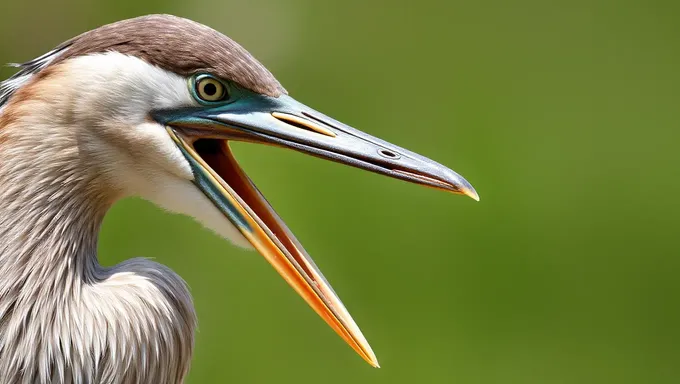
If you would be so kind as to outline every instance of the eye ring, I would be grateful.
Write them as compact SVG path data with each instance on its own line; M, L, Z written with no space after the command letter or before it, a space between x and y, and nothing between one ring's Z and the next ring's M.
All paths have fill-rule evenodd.
M203 74L195 77L193 84L193 92L195 97L201 102L212 103L222 101L228 98L228 94L226 85L218 79L211 75Z

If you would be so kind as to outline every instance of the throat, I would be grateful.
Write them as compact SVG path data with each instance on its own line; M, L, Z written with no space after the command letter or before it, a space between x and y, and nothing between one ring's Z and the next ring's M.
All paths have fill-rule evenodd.
M20 135L7 135L7 140L2 140L4 127L0 127L0 295L50 288L53 294L60 294L56 290L67 290L94 279L98 268L96 253L98 233L105 214L113 202L93 187L92 178L78 157L78 152L64 143L39 144L29 148ZM9 127L16 132L23 127Z
M82 105L100 105L98 99L81 99L90 93L82 91L89 84L73 85L81 78L91 79L81 71L71 70L71 63L45 69L32 81L16 91L0 111L0 378L0 382L122 382L164 383L179 382L186 373L191 352L195 320L190 295L183 281L168 268L144 259L132 259L110 268L102 268L97 261L98 234L106 212L120 198L129 195L134 186L148 181L134 171L140 157L147 156L147 151L128 152L126 143L148 137L131 133L116 125L130 126L112 118L105 119L98 110L94 119ZM118 67L96 66L98 78L125 72ZM130 90L107 92L106 99L122 94L117 100L124 104ZM111 114L129 110L116 105L101 110ZM109 81L102 84L128 84L120 81ZM141 365L145 370L125 369Z
M24 290L30 287L41 287L48 284L55 288L60 285L67 290L69 285L86 283L94 278L94 273L98 268L96 256L98 233L108 206L89 197L81 186L60 182L56 180L38 185L30 183L25 184L9 181L5 174L0 171L0 265L0 292L7 292L5 284L10 284L14 287L20 287Z

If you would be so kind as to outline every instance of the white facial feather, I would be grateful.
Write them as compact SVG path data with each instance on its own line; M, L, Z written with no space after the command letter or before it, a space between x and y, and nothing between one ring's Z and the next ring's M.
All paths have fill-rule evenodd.
M109 268L99 266L96 253L98 232L107 209L118 199L128 196L140 196L172 211L193 216L219 234L242 246L248 243L195 185L190 167L163 127L148 118L153 109L193 106L186 79L150 65L138 59L113 52L70 59L54 67L55 72L37 81L19 80L31 94L19 103L9 102L0 114L13 114L0 129L0 383L97 383L104 384L161 383L175 384L183 382L191 357L196 319L189 291L181 278L167 267L146 259L133 259Z
M76 114L92 122L93 140L91 146L92 155L102 159L109 167L103 171L112 174L118 187L124 187L124 194L143 197L170 211L192 216L208 228L239 246L250 249L250 244L241 234L192 182L193 175L189 164L169 136L165 128L149 119L150 112L159 109L198 106L189 92L187 79L151 65L137 58L112 52L104 54L92 55L72 59L67 63L66 76L76 94L74 98Z

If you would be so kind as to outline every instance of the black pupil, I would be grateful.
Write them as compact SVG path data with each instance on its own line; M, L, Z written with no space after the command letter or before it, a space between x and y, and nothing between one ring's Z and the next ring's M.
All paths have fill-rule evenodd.
M209 96L215 96L217 92L217 86L213 83L209 83L204 86L204 93Z

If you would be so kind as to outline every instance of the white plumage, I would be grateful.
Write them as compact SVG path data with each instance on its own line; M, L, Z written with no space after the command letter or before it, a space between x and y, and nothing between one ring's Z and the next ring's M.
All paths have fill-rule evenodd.
M29 74L15 94L17 99L30 92L31 98L4 111L13 115L12 121L0 131L0 252L0 383L180 383L189 366L196 322L190 295L181 278L168 268L146 259L134 259L108 269L98 265L96 250L99 227L106 212L116 200L129 196L140 196L172 211L192 215L216 232L242 246L248 246L246 240L192 184L193 175L187 163L162 126L146 118L152 109L189 106L196 105L188 92L186 79L148 64L137 58L111 52L72 59L56 67L37 81L31 82Z
M276 145L400 179L479 199L473 187L460 175L436 162L341 123L293 99L267 69L231 39L203 25L173 16L153 15L110 24L85 33L60 45L57 49L23 65L15 76L0 84L0 384L82 384L183 383L191 358L196 320L188 287L176 273L158 263L138 257L111 268L100 267L96 255L98 231L106 212L118 199L137 195L171 211L191 216L238 246L255 248L340 337L372 366L379 367L375 354L342 302L308 254L237 163L228 145L233 140Z

